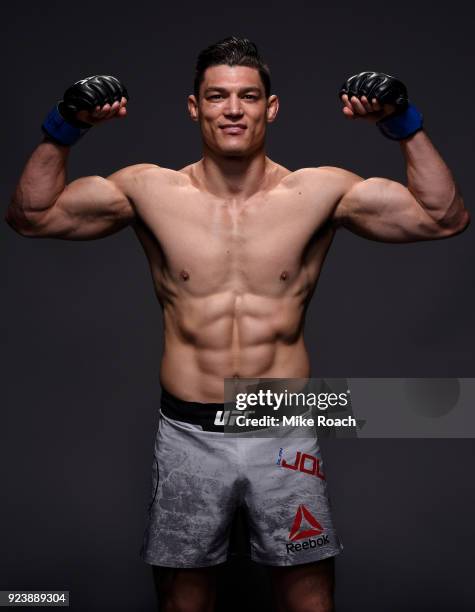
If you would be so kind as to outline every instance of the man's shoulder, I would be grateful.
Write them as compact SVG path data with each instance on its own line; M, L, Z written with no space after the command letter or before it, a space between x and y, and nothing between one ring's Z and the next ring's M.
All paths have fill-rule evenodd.
M344 196L352 190L355 185L364 180L355 173L337 167L327 166L321 166L319 167L310 167L300 169L288 175L282 182L282 186L292 192L296 191L310 203L312 204L318 201L321 207L324 202L329 206L329 210L334 211Z
M287 176L284 180L287 184L292 185L300 184L310 186L318 184L325 184L334 183L343 187L348 187L357 182L362 181L361 177L352 172L338 167L328 166L321 166L317 167L309 167L298 169Z
M354 173L341 168L329 166L322 166L318 167L310 167L297 170L288 175L282 182L282 186L291 193L297 192L304 199L299 201L307 202L312 209L317 202L319 211L327 211L329 216L333 216L344 196L352 190L353 186L362 181L361 177Z
M135 185L147 182L159 182L163 185L172 186L186 185L189 181L186 175L174 170L150 163L141 163L125 167L106 177L125 189L130 188Z

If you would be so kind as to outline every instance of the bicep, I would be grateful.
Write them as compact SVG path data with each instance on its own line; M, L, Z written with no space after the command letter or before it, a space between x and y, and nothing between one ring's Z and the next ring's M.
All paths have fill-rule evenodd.
M134 217L134 211L127 197L113 179L96 176L92 176L78 179L68 184L50 209L40 215L32 226L30 236L59 238L71 240L90 240L100 238L115 233L130 223Z
M404 185L388 179L378 178L371 178L366 180L362 180L353 185L340 201L335 216L337 223L353 232L369 239L386 242L407 242L440 238L450 235L449 231L445 232L441 225L431 218L418 201Z

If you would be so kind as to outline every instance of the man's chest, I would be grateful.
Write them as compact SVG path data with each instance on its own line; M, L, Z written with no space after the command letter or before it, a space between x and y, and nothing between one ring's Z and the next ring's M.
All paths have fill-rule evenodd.
M195 293L214 291L231 286L241 290L270 293L284 291L300 274L306 253L320 240L319 231L325 224L325 215L309 202L297 197L280 198L279 194L243 203L179 196L173 201L162 198L154 205L143 205L139 215L148 231L147 248L149 259L155 257L157 266L163 270L170 279L186 286Z

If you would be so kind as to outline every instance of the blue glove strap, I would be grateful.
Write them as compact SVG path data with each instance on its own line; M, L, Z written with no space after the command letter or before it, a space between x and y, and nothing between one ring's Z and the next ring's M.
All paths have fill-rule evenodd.
M58 104L54 107L47 116L42 125L42 129L49 136L59 143L66 146L70 146L74 144L87 132L89 128L80 128L72 125L66 121L59 111Z
M387 137L393 140L401 140L407 138L423 128L423 116L415 106L411 104L409 104L404 112L390 116L377 122L377 125L383 134Z

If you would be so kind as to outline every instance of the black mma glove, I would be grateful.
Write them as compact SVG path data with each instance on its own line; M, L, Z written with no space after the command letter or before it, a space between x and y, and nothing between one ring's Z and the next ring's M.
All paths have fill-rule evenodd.
M350 100L353 95L359 98L365 95L370 102L375 97L381 105L388 104L397 107L392 114L377 122L377 125L384 135L395 140L401 140L414 134L423 127L423 117L416 107L409 103L407 88L399 79L384 73L365 71L351 77L340 87L339 97L346 94Z
M76 118L77 113L82 110L93 111L96 106L112 105L116 101L120 102L123 97L130 99L127 90L116 77L103 75L96 75L78 81L65 91L63 98L52 110L46 118L42 126L43 131L54 140L61 144L69 146L74 144L92 125L81 121Z

